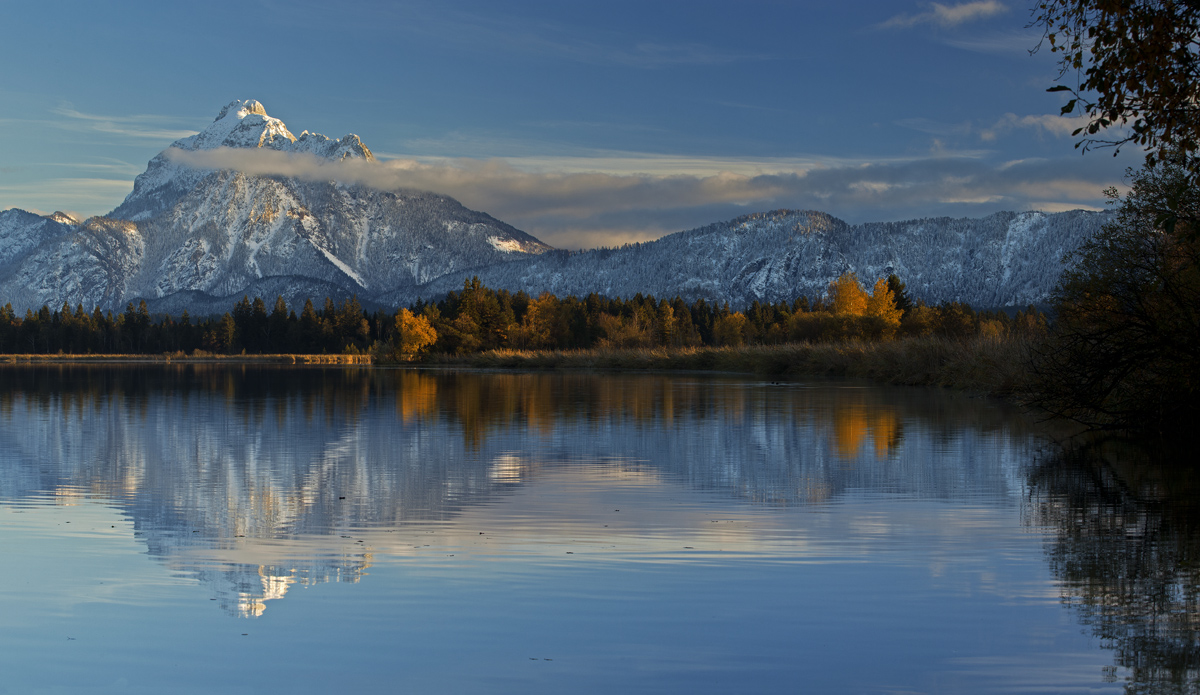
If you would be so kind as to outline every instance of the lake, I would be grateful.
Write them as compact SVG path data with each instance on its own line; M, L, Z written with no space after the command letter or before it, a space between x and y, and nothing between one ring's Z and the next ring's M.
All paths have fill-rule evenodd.
M777 381L709 375L538 374L200 364L0 366L0 693L426 692L433 693L712 693L1195 692L1200 674L1200 568L1194 508L1177 480L1135 465L1120 451L1064 455L1029 418L992 401L956 393L838 381Z

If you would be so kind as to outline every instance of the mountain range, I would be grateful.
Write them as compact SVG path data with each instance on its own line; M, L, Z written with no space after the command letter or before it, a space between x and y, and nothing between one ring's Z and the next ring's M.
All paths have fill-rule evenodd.
M180 154L257 149L334 163L349 159L372 165L376 158L355 134L336 139L305 131L296 137L256 100L230 102L203 132L179 140L151 160L126 199L108 215L81 220L60 212L46 217L14 208L0 212L0 301L11 302L16 312L66 304L117 311L144 298L154 312L222 313L243 296L282 297L295 309L307 299L358 297L365 306L396 307L421 298L436 299L476 275L490 287L538 293L676 296L744 306L753 301L789 301L800 295L818 297L836 276L852 270L867 282L894 272L907 283L911 296L928 302L963 301L982 308L1045 302L1064 266L1063 256L1105 223L1105 213L999 213L980 219L929 218L904 222L851 225L821 212L783 210L748 215L641 244L579 252L557 251L530 235L444 195L412 190L380 190L362 184L204 168L183 162Z
M1046 303L1065 265L1064 256L1101 227L1109 215L1087 211L1000 213L977 219L928 218L901 222L852 225L822 212L781 210L749 215L660 238L654 242L580 252L554 251L478 270L478 277L488 287L581 296L594 292L609 296L631 297L637 293L722 303L741 308L755 301L789 302L801 295L815 299L825 294L830 282L845 272L854 272L866 285L893 273L900 277L912 297L933 304L950 301L966 302L978 308L1020 307ZM435 299L463 285L460 276L446 275L418 288L404 288L385 297L390 304L408 304L420 295Z

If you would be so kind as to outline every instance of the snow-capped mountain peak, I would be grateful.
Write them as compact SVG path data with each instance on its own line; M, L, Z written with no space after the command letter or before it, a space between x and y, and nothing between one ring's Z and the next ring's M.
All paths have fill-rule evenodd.
M215 121L219 121L225 118L231 113L235 115L239 118L243 118L247 115L258 115L266 117L267 115L265 108L259 101L250 99L252 100L234 100L222 108Z
M976 220L940 218L853 226L821 212L785 210L758 213L668 236L653 243L581 253L545 253L553 249L529 235L443 195L282 174L261 173L238 162L357 158L369 166L374 157L356 134L334 139L304 130L296 137L257 100L231 101L202 132L174 143L151 161L124 202L108 216L80 221L63 213L44 216L17 210L0 211L0 296L19 310L66 304L120 311L127 303L144 297L154 311L225 312L240 296L283 297L292 307L311 299L358 297L365 303L391 307L440 296L475 274L491 287L536 294L632 296L639 293L744 306L754 301L790 301L797 296L820 297L834 278L851 269L867 282L896 272L913 298L929 302L966 301L981 308L1044 302L1064 266L1063 256L1102 225L1105 217L1094 213L1000 213Z
M49 215L45 215L46 218L61 224L72 226L77 226L81 225L83 221L78 217L72 214L61 211L56 211Z
M375 161L375 157L357 135L349 134L337 140L304 130L298 138L292 134L282 120L269 116L261 102L254 100L234 100L221 109L216 119L200 133L178 140L148 163L146 171L136 177L133 191L110 216L137 221L145 220L160 214L181 195L192 189L212 171L190 167L174 161L170 155L171 151L192 151L222 148L261 148L296 154L306 154L333 160L352 158Z
M269 116L261 103L255 100L234 100L222 108L216 119L199 134L176 141L171 147L188 150L213 149L220 147L264 147L286 150L296 138L281 120Z
M306 130L295 136L257 100L236 100L227 104L201 133L178 140L151 160L122 204L106 217L81 222L63 215L45 219L28 213L6 215L0 228L0 241L9 240L7 256L0 252L0 286L16 304L35 307L67 301L118 309L133 297L174 302L199 311L206 300L218 306L235 294L284 295L290 303L329 296L359 295L365 302L378 294L418 286L440 276L542 253L550 248L533 237L444 196L408 190L382 190L356 184L259 173L243 162L319 159L338 161L353 158L369 165L376 158L356 134L334 139Z

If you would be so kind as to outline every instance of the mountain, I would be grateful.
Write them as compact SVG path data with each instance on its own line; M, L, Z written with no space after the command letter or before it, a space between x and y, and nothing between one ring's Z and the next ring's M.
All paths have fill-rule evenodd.
M254 100L230 102L204 131L178 141L151 161L124 202L108 215L80 222L65 215L46 219L15 209L0 215L0 295L18 310L71 303L120 310L129 301L145 297L155 310L223 311L244 294L283 297L296 306L307 298L344 297L355 294L366 300L424 284L446 273L503 263L551 249L535 238L485 214L467 209L448 196L409 190L382 191L359 185L193 168L174 161L173 153L203 150L257 148L336 161L351 157L373 163L374 156L355 134L336 140L304 131L298 138Z
M905 282L912 297L929 302L964 301L981 308L1045 303L1064 266L1063 257L1109 219L1103 213L999 213L980 219L931 218L903 222L851 225L821 212L784 210L753 214L631 246L582 252L557 251L525 233L443 195L410 190L379 190L362 185L186 166L180 156L231 153L334 162L350 159L370 167L376 158L355 134L337 140L305 131L297 137L257 101L232 101L203 132L177 141L149 162L126 200L108 215L81 221L59 212L45 217L15 209L0 212L0 302L11 302L18 312L66 303L119 311L129 302L145 298L153 312L203 314L226 312L241 296L282 297L296 309L308 298L341 300L356 295L366 306L392 307L442 296L476 274L487 286L531 293L679 296L742 307L754 301L790 301L800 295L816 298L841 273L854 270L867 283L893 272Z
M843 273L853 270L865 284L894 273L904 281L911 296L928 302L963 301L980 308L1045 304L1065 265L1064 256L1111 219L1108 213L1074 211L1054 214L1001 212L979 219L928 218L901 222L851 225L822 212L781 210L749 215L622 248L572 252L557 251L478 271L484 285L537 295L545 290L561 296L597 292L604 295L630 297L638 293L730 304L736 309L757 301L791 301L800 295L815 299L825 293L830 282ZM406 288L385 298L389 304L408 303L419 297L434 298L461 287L462 278L450 274L418 288Z

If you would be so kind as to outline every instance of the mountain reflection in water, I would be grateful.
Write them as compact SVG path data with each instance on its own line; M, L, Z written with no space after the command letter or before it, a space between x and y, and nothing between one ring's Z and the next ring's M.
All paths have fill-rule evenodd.
M1094 456L1055 454L1029 421L995 405L957 394L839 382L777 383L715 376L471 373L338 367L57 365L0 367L0 503L11 508L99 500L124 514L149 554L177 575L195 578L232 616L255 617L296 585L359 581L379 558L443 556L515 557L536 566L541 548L622 548L621 561L673 562L698 522L726 553L773 562L801 560L821 543L844 545L846 536L877 534L862 552L877 553L895 538L911 543L913 532L889 517L874 530L843 531L833 510L850 499L927 501L952 524L990 523L974 510L1010 509L1044 539L1046 556L1062 599L1116 657L1109 678L1128 677L1128 692L1197 692L1200 678L1198 520L1194 481L1150 475L1121 451L1099 464ZM736 507L808 513L800 531L776 532L794 522L760 514L749 524L716 525L687 502L600 518L576 494L594 479L628 489L680 490L733 502L723 513L736 515ZM548 509L557 517L549 524L536 515ZM952 525L923 533L957 533ZM689 563L705 557L690 547Z
M807 386L715 378L430 372L352 368L284 368L214 365L125 366L63 365L0 368L0 410L5 464L0 470L0 487L7 502L50 496L61 502L82 496L112 500L132 519L138 537L173 570L198 576L230 612L252 617L294 584L358 580L373 558L360 541L364 530L446 521L468 508L508 494L553 469L575 470L574 462L598 462L609 471L648 476L765 505L822 505L851 488L938 499L973 492L1014 498L996 467L1013 464L969 457L975 468L942 466L938 461L986 437L1022 437L997 409L973 407L969 399L927 398L921 391L867 389L848 384ZM905 444L905 429L915 424L922 435Z

